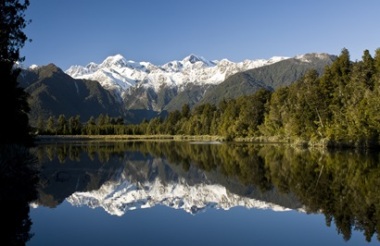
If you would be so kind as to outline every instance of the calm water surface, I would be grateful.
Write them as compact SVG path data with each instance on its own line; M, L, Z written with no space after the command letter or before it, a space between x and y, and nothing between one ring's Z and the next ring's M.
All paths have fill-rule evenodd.
M32 222L30 231L33 235L26 245L221 245L380 245L377 234L380 227L380 169L379 154L373 153L310 151L293 149L284 146L241 144L196 144L188 142L120 142L116 143L89 142L85 143L43 144L33 150L39 161L40 178L37 185L38 199L30 203L29 216Z

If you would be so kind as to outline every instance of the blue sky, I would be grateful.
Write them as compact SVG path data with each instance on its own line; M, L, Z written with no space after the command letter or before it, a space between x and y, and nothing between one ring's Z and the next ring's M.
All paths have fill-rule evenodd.
M149 61L158 65L174 60L182 59L189 54L196 54L210 60L226 58L236 62L246 59L268 59L274 56L292 56L313 52L324 52L338 55L344 47L348 49L352 60L360 60L364 50L368 49L372 55L380 45L380 0L237 0L110 0L104 1L82 0L32 0L26 12L27 18L33 20L24 31L32 41L22 48L21 53L26 59L23 65L28 66L32 64L43 65L53 63L65 70L71 65L85 65L91 62L101 63L108 55L121 54L128 60Z

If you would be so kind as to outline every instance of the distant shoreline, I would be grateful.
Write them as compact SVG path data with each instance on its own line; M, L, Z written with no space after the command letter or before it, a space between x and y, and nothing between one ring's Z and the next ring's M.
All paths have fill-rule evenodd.
M226 138L219 136L212 136L206 135L200 136L178 135L36 135L36 143L44 143L48 142L49 143L57 141L59 142L82 141L94 141L98 140L105 141L116 141L149 140L178 140L176 141L185 140L208 141L217 141L224 142Z
M294 147L306 149L306 148L339 149L362 149L379 148L379 146L369 146L365 147L361 146L355 146L350 143L329 143L329 141L320 141L315 142L300 140L296 141L292 141L275 137L248 137L228 139L227 137L211 135L135 135L36 135L36 144L51 143L58 142L56 143L91 141L110 141L114 142L119 141L189 141L203 143L220 143L224 142L239 143L268 144L286 144Z

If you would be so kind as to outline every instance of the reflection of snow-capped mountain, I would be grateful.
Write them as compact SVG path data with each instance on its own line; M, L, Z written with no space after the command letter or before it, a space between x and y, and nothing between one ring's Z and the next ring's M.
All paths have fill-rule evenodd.
M270 209L276 211L286 211L290 209L274 204L269 203L246 197L239 196L230 192L224 186L213 184L198 184L190 185L184 178L180 178L177 182L165 183L157 177L152 181L139 182L135 183L129 182L127 177L123 176L117 181L110 181L104 184L99 190L88 192L76 192L66 199L73 205L78 206L86 205L92 208L101 207L110 214L120 216L129 210L153 207L156 205L163 205L177 209L181 209L193 214L208 208L222 209L227 210L234 207L241 206L248 208Z

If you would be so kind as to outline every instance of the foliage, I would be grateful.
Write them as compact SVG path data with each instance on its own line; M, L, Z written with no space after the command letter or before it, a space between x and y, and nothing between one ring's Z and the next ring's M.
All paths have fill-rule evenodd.
M72 116L67 119L65 115L61 114L56 118L52 116L49 117L46 124L41 124L37 129L38 135L122 135L126 134L133 135L140 135L144 131L146 131L146 126L142 125L137 126L133 125L126 125L122 117L111 117L107 115L99 114L96 119L92 115L87 122L81 122L80 115ZM142 127L145 130L141 130Z
M27 102L28 95L19 85L17 81L20 70L17 66L17 63L23 60L19 53L27 39L27 37L23 31L27 24L24 13L29 5L29 0L22 2L15 0L0 1L0 75L2 82L0 92L0 110L6 119L1 120L0 129L0 144L10 144L14 143L26 145L31 145L33 141L30 131L29 121L27 113L31 110Z
M160 134L217 135L221 135L231 140L240 137L267 138L274 137L279 140L305 144L320 145L331 147L354 147L363 148L376 147L380 145L379 139L380 129L378 113L379 108L380 76L379 63L380 53L377 49L374 59L365 49L362 61L351 62L348 50L344 48L340 55L330 66L326 66L323 74L313 69L305 72L304 76L288 86L279 88L273 92L263 89L257 90L255 93L232 99L220 101L218 106L206 103L194 107L190 115L186 112L176 112L177 118L173 120L174 111L170 113L168 118L154 124L156 129L152 131L153 123L149 131ZM185 113L186 117L180 117Z
M236 98L220 101L218 106L206 103L195 106L190 114L186 112L172 111L167 118L162 121L154 120L147 133L142 127L143 133L154 134L218 135L225 136L229 141L238 138L274 138L278 140L296 143L327 146L332 147L354 147L367 148L380 146L380 119L378 115L380 100L380 53L378 49L373 59L368 50L364 51L362 61L351 62L348 50L344 48L340 55L330 66L326 66L322 74L314 69L310 69L299 79L288 86L279 88L273 92L263 89L258 90L254 93ZM251 74L239 74L235 79L240 78Z
M24 60L19 53L20 50L24 45L27 39L27 37L23 30L26 26L28 22L25 19L25 15L24 13L30 4L28 0L21 2L17 0L3 0L0 4L1 11L0 22L1 30L0 35L0 58L1 62L8 62L13 63Z
M330 147L349 147L368 148L380 146L380 119L378 113L380 109L380 48L372 58L368 50L364 50L362 61L351 62L348 49L342 49L341 53L331 65L325 67L322 74L316 69L307 69L302 77L287 86L280 87L273 91L261 88L253 93L234 98L221 100L218 104L206 103L196 105L191 109L190 105L184 104L181 109L171 111L165 116L160 116L141 123L124 125L121 121L117 124L101 123L93 124L85 123L81 134L124 134L147 135L216 135L221 136L230 141L238 138L255 139L272 139L306 145L320 145ZM57 134L79 134L79 130L72 131L69 125L64 131L62 127L55 129ZM253 75L248 73L232 77L237 79ZM49 133L48 128L44 132ZM50 134L55 132L50 130Z

